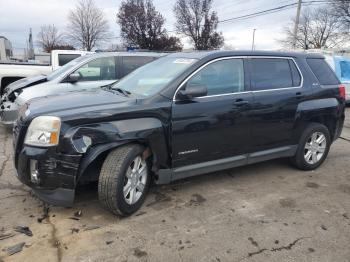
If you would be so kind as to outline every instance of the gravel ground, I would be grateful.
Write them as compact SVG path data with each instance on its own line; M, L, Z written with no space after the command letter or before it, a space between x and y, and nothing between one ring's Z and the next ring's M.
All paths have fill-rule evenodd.
M339 139L333 144L327 160L318 170L310 172L303 172L290 167L286 160L276 160L197 177L161 187L152 187L143 207L136 215L122 219L112 215L100 207L97 197L95 186L82 188L77 194L74 208L47 207L32 194L30 189L20 183L13 175L11 133L0 126L0 261L254 261L350 261L350 140L350 119L347 119L342 137L349 140ZM28 226L34 236L28 236L14 230L18 226ZM8 253L18 252L12 255Z

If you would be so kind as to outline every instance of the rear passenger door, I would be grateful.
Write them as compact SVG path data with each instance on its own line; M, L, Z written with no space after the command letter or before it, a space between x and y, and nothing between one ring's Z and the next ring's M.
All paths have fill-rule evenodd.
M306 91L302 88L303 80L302 76L294 60L290 58L275 58L255 57L249 59L250 63L250 69L253 95L254 99L252 107L252 139L254 151L260 151L292 144L292 137L298 103L303 100Z

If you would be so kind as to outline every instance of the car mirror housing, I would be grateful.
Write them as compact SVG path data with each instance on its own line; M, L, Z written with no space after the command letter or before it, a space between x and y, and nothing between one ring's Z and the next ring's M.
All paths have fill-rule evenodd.
M79 73L74 73L70 74L67 78L66 81L70 83L75 83L79 81L81 77Z
M197 97L206 96L207 94L207 87L203 85L195 84L197 85L187 85L185 89L184 90L180 90L178 94L180 99L191 99Z

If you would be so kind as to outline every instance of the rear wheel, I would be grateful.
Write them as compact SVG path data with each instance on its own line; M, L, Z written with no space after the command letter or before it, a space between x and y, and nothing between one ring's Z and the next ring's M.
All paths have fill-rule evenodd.
M127 145L113 150L107 157L102 167L99 179L98 188L99 200L105 207L115 214L125 216L130 215L138 210L143 203L148 190L150 179L150 175L148 163L142 156L144 149L141 145Z
M292 163L298 168L302 170L311 170L315 169L321 165L326 158L328 154L331 142L330 135L329 131L327 127L321 124L315 123L311 123L306 129L302 135L297 151L295 155L292 159Z

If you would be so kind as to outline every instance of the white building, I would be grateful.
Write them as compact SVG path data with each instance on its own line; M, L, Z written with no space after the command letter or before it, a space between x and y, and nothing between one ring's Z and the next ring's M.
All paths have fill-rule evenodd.
M3 61L10 60L10 59L12 56L13 55L12 46L11 42L6 38L4 36L0 36L0 61Z

